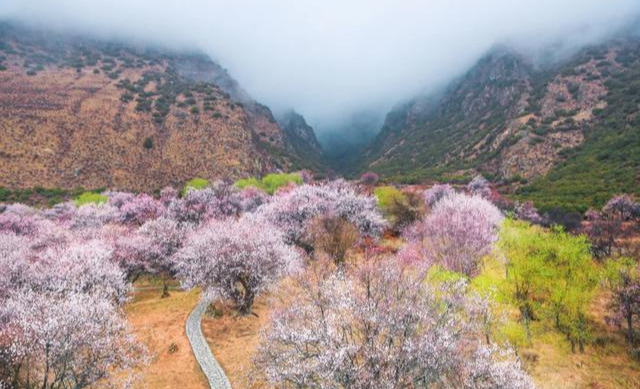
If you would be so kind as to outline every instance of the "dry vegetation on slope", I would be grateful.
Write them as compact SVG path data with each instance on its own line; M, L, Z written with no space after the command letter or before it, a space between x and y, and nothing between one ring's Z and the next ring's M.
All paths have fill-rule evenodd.
M178 184L194 176L239 178L287 167L288 160L280 151L284 150L283 134L268 109L242 96L244 102L239 102L212 81L220 81L220 73L227 77L226 72L206 57L150 51L68 37L45 37L43 33L21 31L7 25L0 25L2 40L0 49L0 117L0 187L21 188L38 186L70 188L78 186L153 190L171 184ZM228 81L234 89L238 87L233 80Z

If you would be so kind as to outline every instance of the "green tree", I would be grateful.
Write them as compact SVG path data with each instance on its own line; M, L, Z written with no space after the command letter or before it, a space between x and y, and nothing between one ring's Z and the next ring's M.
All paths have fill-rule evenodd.
M241 189L252 186L262 190L269 194L273 194L279 188L286 186L290 184L301 185L303 182L301 175L298 173L276 173L267 175L261 179L251 177L239 180L235 182L235 186Z
M422 203L421 199L413 193L404 193L398 189L392 186L383 186L375 189L374 193L378 201L378 205L391 224L391 228L395 233L400 233L403 228L411 224L420 216L422 209Z
M531 336L530 325L533 320L550 320L559 331L566 335L572 346L573 351L577 345L582 352L590 334L586 311L598 282L598 271L590 256L590 246L585 236L574 236L557 227L548 230L520 221L509 220L504 224L499 244L506 258L507 281L504 292L507 296L519 309L528 337Z
M201 178L195 178L186 182L183 188L182 193L183 197L190 189L197 189L195 190L203 189L209 186L209 181L205 179Z
M108 197L94 192L85 192L77 196L74 200L76 206L80 206L91 203L100 204L106 203L108 201Z

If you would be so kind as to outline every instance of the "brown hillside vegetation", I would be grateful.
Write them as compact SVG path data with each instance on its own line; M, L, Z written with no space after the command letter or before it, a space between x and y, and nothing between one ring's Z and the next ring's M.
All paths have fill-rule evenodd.
M121 46L63 38L52 41L35 33L17 34L11 26L0 25L0 66L0 140L0 186L23 188L36 186L70 188L80 186L91 188L103 187L152 190L170 184L178 184L196 176L207 178L235 178L287 168L289 161L284 155L284 137L269 109L251 101L222 68L203 56L140 51Z

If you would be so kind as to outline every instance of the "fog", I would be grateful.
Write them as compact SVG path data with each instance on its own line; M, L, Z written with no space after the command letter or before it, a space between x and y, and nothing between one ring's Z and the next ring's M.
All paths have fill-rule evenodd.
M108 37L154 43L182 49L199 49L209 54L228 70L254 98L278 110L293 108L304 115L316 129L335 128L343 118L362 110L377 110L381 115L394 104L417 93L439 88L467 69L484 53L496 44L507 44L534 54L562 54L605 38L636 21L640 13L640 0L388 0L226 0L1 0L0 18L15 19L40 26Z

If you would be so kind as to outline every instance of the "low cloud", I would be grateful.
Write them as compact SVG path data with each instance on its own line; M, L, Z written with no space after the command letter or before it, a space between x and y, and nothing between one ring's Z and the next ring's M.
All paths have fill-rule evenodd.
M219 61L254 97L278 110L291 107L303 113L316 128L332 127L351 113L376 107L382 113L396 102L421 91L442 86L469 67L494 44L508 44L533 53L552 50L561 53L601 40L634 22L640 15L640 2L636 0L444 0L334 0L312 1L290 0L92 0L4 0L0 6L0 18L16 19L40 26L83 33L166 45L174 48L201 49Z

